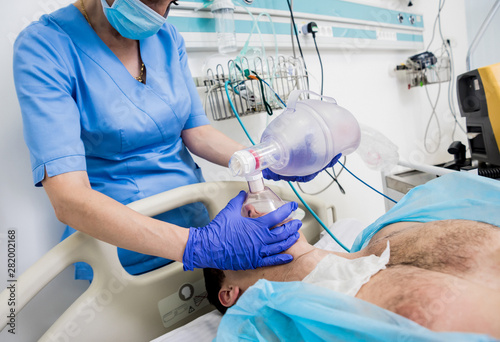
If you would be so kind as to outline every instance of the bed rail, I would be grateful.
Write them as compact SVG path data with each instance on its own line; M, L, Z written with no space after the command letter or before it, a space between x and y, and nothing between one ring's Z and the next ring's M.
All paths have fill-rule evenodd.
M90 286L58 319L41 338L40 341L99 341L103 340L126 341L149 341L192 320L213 309L203 297L204 286L199 289L202 278L202 271L184 272L180 263L175 262L156 270L140 276L132 276L125 271L119 262L116 247L93 238L81 232L77 232L53 248L19 277L16 283L17 313L53 279L68 266L79 261L87 262L94 270L94 280ZM240 189L247 189L246 182L208 182L182 187L131 203L129 207L147 216L154 216L183 205L195 202L204 202L212 219ZM307 239L312 243L318 240L321 229L312 216L306 212L302 230ZM321 219L330 224L335 220L335 211L329 219L327 207L324 203L310 196L304 196L309 205L313 208ZM4 329L9 322L10 307L7 306L9 292L7 288L0 295L0 329ZM285 201L297 200L292 191L280 187L270 186ZM191 298L186 299L185 287L192 288Z

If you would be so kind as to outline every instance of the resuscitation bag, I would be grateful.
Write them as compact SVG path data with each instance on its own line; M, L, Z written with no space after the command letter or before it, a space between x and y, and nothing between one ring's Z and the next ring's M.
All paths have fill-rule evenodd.
M335 99L325 96L321 96L307 90L294 90L290 95L286 109L266 127L262 135L260 143L251 147L234 153L230 161L229 166L233 176L242 176L251 175L263 169L268 168L281 176L304 176L312 174L322 169L339 153L346 155L355 151L360 142L360 127L354 116L346 109L338 105ZM306 93L320 96L321 100L307 98L299 101L300 96Z

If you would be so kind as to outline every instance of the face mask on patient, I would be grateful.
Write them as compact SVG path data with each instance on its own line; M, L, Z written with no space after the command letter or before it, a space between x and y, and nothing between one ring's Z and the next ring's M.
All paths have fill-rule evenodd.
M224 271L212 269L204 269L205 282L209 300L221 313L225 313L227 309L236 303L238 299L246 290L260 279L265 279L273 281L302 281L325 287L337 292L355 296L362 286L369 281L370 277L385 267L389 260L389 244L380 257L374 255L359 257L345 253L337 253L319 249L309 244L302 234L297 243L285 252L294 256L294 260L289 264L243 271Z

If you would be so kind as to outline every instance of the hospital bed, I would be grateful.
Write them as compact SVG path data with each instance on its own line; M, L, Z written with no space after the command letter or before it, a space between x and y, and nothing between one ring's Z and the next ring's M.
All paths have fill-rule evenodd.
M116 247L93 238L81 232L77 232L53 248L18 278L16 285L17 313L53 279L68 266L76 262L82 261L90 264L94 272L94 279L89 287L58 319L41 338L40 341L149 341L177 328L213 310L206 298L202 271L184 272L181 263L175 262L149 273L137 276L129 275L123 268L118 259ZM147 216L154 216L161 213L192 202L204 202L212 219L241 189L247 189L247 182L208 182L182 187L131 203L129 207ZM310 196L304 196L305 200L322 220L328 224L335 221L335 208ZM314 243L319 239L321 228L310 213L301 211L305 215L301 219L303 223L302 231L309 242ZM5 289L0 295L0 329L6 328L10 308L7 305L9 292ZM270 186L285 201L297 201L293 192L287 188ZM299 208L304 209L300 203Z

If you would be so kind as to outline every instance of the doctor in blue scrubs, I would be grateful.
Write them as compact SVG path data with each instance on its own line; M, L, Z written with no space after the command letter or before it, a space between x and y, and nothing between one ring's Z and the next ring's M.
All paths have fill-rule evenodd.
M42 17L24 30L15 42L14 71L16 88L22 111L25 139L29 148L35 185L44 187L60 221L68 225L64 238L78 230L119 247L118 252L122 264L130 274L140 274L160 267L172 260L183 262L186 270L205 267L225 269L245 269L290 262L291 255L280 254L297 240L300 222L296 220L272 230L268 229L283 220L297 207L296 203L290 203L259 219L242 218L240 214L244 193L238 195L210 222L206 209L201 203L194 203L152 218L143 216L128 208L125 204L174 188L204 181L201 172L189 152L220 165L227 166L231 155L244 147L210 126L201 104L189 70L184 41L175 28L165 21L173 0L79 0L73 4ZM75 276L80 279L92 279L92 271L87 264L78 264ZM266 171L267 178L280 179L277 175Z

